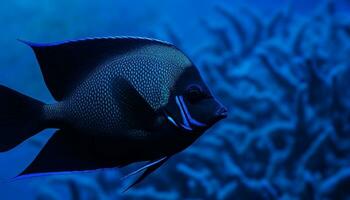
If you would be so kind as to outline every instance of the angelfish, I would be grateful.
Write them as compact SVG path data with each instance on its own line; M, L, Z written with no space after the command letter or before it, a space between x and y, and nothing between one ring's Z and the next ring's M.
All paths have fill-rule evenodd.
M138 183L148 175L158 168L172 156L188 147L211 126L227 116L227 110L211 93L202 79L198 70L186 55L172 44L154 39L135 37L113 37L109 38L95 38L47 44L40 44L22 41L33 49L41 69L46 85L57 103L47 104L17 92L4 86L0 86L0 152L9 150L30 137L47 128L54 128L58 129L31 163L18 177L58 172L82 171L126 166L135 162L148 161L148 164L129 175L145 171L130 187Z

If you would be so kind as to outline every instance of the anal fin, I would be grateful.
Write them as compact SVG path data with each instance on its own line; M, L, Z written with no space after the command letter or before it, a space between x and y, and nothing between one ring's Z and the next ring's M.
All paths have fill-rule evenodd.
M137 178L138 179L134 182L123 191L124 192L125 192L139 183L145 178L157 169L169 159L169 157L164 157L160 159L150 163L131 173L127 175L122 178L123 179L129 178L131 176L135 175L144 170L145 170L141 176Z
M91 170L104 167L102 163L97 162L92 152L94 148L93 143L93 137L86 135L81 135L77 133L70 130L57 130L47 143L34 160L23 172L18 175L15 179L36 175L41 175L54 174L58 172L82 171Z

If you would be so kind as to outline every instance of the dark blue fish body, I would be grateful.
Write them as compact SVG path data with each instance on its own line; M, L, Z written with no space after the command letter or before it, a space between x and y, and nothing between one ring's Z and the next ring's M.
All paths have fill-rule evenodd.
M16 128L9 125L0 125L4 132L0 137L3 142L0 147L1 152L10 149L25 139L46 128L57 128L58 130L48 142L30 166L20 174L23 175L36 173L87 170L110 167L121 167L137 161L151 161L155 162L147 167L145 172L138 182L166 161L169 157L191 145L203 132L215 123L226 116L226 109L213 97L201 78L199 73L193 64L182 52L172 45L158 40L130 37L120 37L81 40L47 45L42 45L25 42L33 48L39 62L47 86L57 103L53 104L44 104L5 87L1 85L0 92L0 102L8 107L0 115L1 119L16 114L16 118L7 118L11 125L17 124Z

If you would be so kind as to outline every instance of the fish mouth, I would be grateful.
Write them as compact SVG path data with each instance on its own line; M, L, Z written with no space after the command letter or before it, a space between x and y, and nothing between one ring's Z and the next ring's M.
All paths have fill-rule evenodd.
M215 118L208 124L212 124L210 125L214 124L219 121L223 119L227 118L228 114L228 109L226 107L222 106L216 111L215 116Z

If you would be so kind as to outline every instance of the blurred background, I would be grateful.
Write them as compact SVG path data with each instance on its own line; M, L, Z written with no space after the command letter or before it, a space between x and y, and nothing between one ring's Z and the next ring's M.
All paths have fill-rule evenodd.
M157 199L162 200L193 199L350 199L350 5L350 0L292 0L217 0L170 1L148 0L143 1L129 0L100 1L84 0L63 0L59 1L39 0L13 0L0 2L0 83L48 103L54 102L45 85L35 57L30 48L15 39L23 39L35 42L50 42L91 37L130 35L152 37L171 42L187 53L200 70L211 90L230 110L229 117L209 130L192 146L174 157L135 188L125 193L120 192L133 180L120 181L121 177L137 166L121 169L100 170L95 172L50 176L13 181L8 181L23 170L35 157L54 130L47 130L26 141L13 150L0 154L0 200L27 199L43 200L124 199Z

